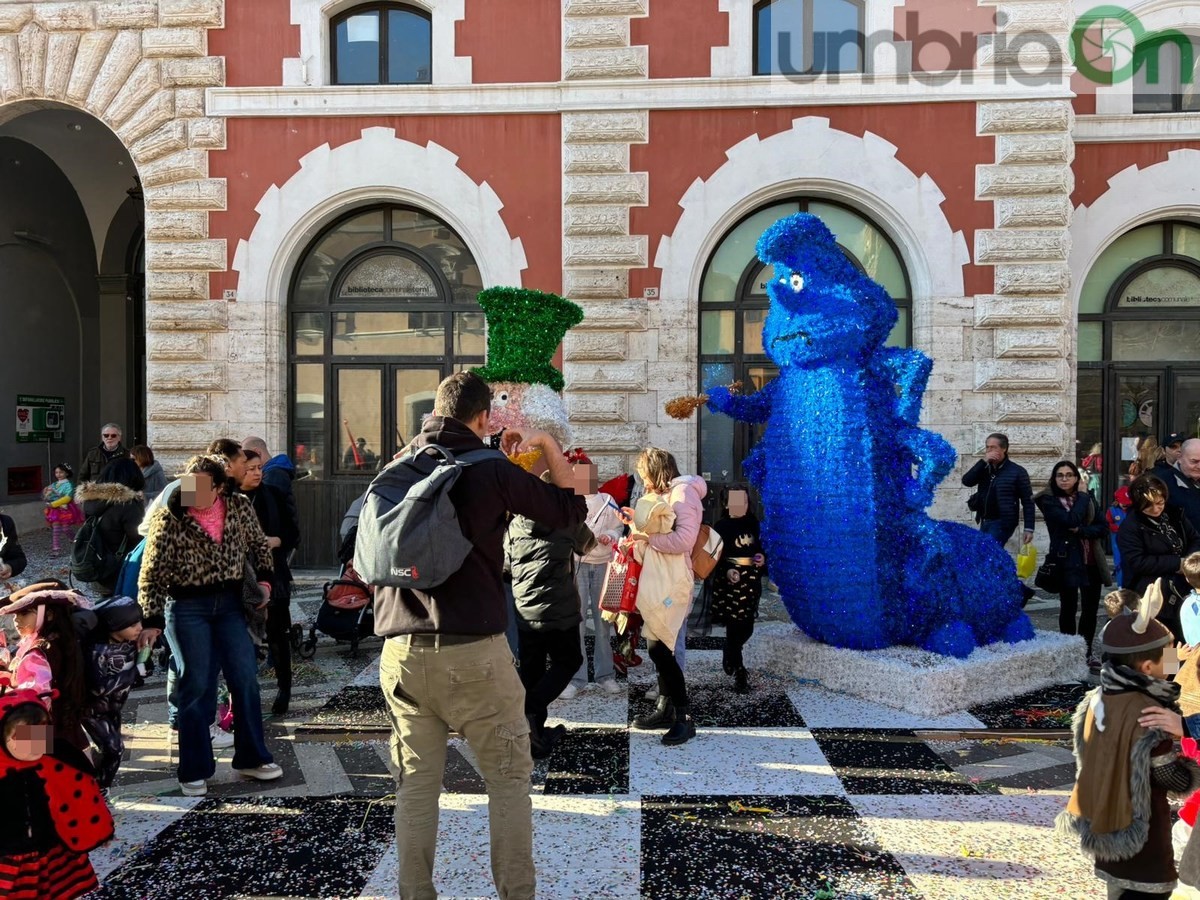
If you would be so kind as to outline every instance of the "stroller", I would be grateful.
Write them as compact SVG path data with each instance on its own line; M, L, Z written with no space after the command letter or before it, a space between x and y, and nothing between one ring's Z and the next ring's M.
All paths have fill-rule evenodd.
M323 585L322 602L307 638L298 647L300 658L309 659L315 655L318 631L341 642L350 642L352 655L357 655L359 643L364 638L374 636L373 589L360 579L353 566L358 514L363 498L359 498L349 509L340 528L342 541L337 555L342 565L337 579Z

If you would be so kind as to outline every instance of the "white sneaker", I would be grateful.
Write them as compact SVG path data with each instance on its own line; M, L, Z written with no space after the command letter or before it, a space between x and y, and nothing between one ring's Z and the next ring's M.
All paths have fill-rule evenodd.
M240 775L261 781L269 781L281 778L283 774L282 768L277 764L272 762L248 769L234 769Z
M657 700L659 696L659 690L656 684L645 692L644 699L649 700Z
M597 686L605 693L612 695L623 693L623 689L616 679L609 677L601 680L597 682Z
M579 693L579 689L573 684L568 684L559 695L559 699L566 700L573 699Z
M204 779L199 781L179 782L181 792L185 796L205 796L207 793L207 783Z
M234 746L235 740L233 734L225 731L215 724L210 727L210 737L213 749L226 749Z

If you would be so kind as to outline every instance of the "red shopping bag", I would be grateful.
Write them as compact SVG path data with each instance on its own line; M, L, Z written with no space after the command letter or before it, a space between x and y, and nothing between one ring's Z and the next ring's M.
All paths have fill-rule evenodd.
M609 562L599 604L601 612L620 613L630 613L636 610L637 587L642 566L634 557L632 550L632 542L620 541L614 546L613 555Z

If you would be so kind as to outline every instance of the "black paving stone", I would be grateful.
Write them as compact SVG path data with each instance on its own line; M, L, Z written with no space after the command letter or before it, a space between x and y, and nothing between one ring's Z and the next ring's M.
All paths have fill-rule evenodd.
M351 783L355 795L382 796L395 792L396 785L386 765L372 743L357 741L334 744L334 750L339 762Z
M580 729L569 731L544 763L537 766L538 771L545 765L544 793L558 795L591 795L628 794L630 761L629 734L626 729Z
M990 729L1007 730L1030 729L1068 729L1070 725L1070 716L1089 688L1087 684L1076 682L1046 688L971 708L970 713L980 720Z
M221 897L254 897L292 898L357 896L393 838L393 805L356 798L266 798L208 799L152 839L105 880L105 886L90 897L137 900L208 900Z
M448 746L445 771L443 777L443 788L446 793L486 794L486 786L482 777L473 765L461 752L461 748L465 746L465 741L452 740Z
M917 794L975 794L979 792L965 778L954 772L938 754L908 730L861 730L813 729L812 733L825 757L849 794L880 795Z
M642 897L647 898L720 898L812 898L825 889L830 897L905 900L920 897L897 861L882 849L845 798L830 796L647 796L642 798Z
M349 685L338 691L306 722L297 728L297 733L337 731L341 730L358 732L371 731L390 732L391 728L382 691L378 686L361 686Z
M701 681L688 681L689 712L698 727L740 728L770 728L805 727L805 722L778 681L752 673L750 677L750 692L744 695L735 693L733 679L722 674L708 677ZM649 712L654 708L656 701L644 699L643 690L630 691L630 724L638 716Z

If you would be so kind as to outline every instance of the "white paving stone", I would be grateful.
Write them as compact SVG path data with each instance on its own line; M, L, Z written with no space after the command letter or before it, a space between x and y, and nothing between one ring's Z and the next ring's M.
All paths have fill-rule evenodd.
M662 731L630 731L630 791L643 795L675 794L756 795L844 794L844 789L808 729L798 728L765 729L735 728L714 729L702 727L695 738L680 746L668 747L661 743Z
M786 691L809 728L881 728L904 729L980 729L986 726L966 711L937 716L915 714L859 698L833 692L817 687L798 687Z

